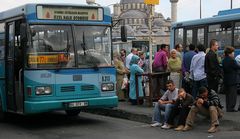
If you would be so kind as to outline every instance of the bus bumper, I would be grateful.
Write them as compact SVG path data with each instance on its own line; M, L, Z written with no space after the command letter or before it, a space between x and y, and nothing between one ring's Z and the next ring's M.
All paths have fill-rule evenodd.
M69 103L78 102L82 102L88 105L86 106L78 106L73 108L76 109L80 109L99 108L110 108L117 107L118 103L118 98L117 96L113 96L111 97L107 97L93 98L83 99L67 100L63 100L45 101L36 101L38 102L32 101L25 101L24 104L24 113L27 114L40 113L44 112L48 112L56 110L61 110L74 109L70 107L69 108Z

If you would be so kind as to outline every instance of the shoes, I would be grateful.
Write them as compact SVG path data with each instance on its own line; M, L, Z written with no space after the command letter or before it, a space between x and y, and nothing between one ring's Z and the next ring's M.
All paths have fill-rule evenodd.
M152 124L151 123L151 127L157 127L163 125L161 123L157 122Z
M182 130L183 131L188 131L192 129L192 126L186 125L185 126Z
M177 131L182 131L184 127L184 125L179 125L178 127L173 130Z
M173 127L173 125L164 124L164 125L160 127L163 129L169 129Z
M208 133L214 133L219 129L217 127L219 126L211 126L209 130L208 129Z

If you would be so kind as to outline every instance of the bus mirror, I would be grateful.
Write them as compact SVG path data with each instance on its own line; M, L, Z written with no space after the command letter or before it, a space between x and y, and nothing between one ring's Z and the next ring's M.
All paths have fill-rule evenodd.
M22 40L27 40L27 27L26 23L22 23L20 26L20 35Z
M127 42L127 31L126 26L121 26L121 38L122 42Z

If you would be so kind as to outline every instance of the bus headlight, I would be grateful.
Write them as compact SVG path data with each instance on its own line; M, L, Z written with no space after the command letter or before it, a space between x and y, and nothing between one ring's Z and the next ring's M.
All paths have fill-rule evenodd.
M52 90L50 86L43 86L41 87L36 87L36 95L48 95L52 93Z
M102 83L101 87L102 91L114 91L114 83Z

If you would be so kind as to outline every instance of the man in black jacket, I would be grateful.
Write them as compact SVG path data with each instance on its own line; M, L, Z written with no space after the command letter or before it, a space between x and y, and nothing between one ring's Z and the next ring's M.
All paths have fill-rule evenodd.
M209 116L210 116L211 120L211 126L209 130L208 131L209 133L213 133L216 132L219 125L218 117L222 117L223 115L221 108L222 110L222 105L220 104L220 100L218 96L214 90L209 90L205 87L201 87L200 89L199 87L199 95L196 99L194 106L192 106L190 111L187 117L186 121L185 126L183 129L183 131L187 131L191 129L194 123L194 120L198 112L204 115Z
M222 74L222 71L219 64L217 53L218 47L218 43L216 39L212 39L210 42L210 51L206 54L205 59L205 72L207 75L207 80L209 89L213 89L216 92L218 92L218 86L219 80Z
M173 124L174 126L174 121L175 117L179 115L179 117L177 121L177 128L175 128L175 131L182 131L184 127L186 120L187 117L192 105L193 105L194 99L190 94L186 93L184 89L182 88L178 90L178 97L176 101L175 105L169 116L167 123L169 125L164 129L168 129L172 127Z

